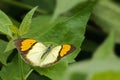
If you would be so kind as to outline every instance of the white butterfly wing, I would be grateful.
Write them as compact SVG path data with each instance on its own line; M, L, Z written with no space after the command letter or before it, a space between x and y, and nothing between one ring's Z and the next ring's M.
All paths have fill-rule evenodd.
M39 65L41 67L43 67L51 64L55 62L57 59L59 55L59 52L61 48L61 46L57 46L51 50L46 57Z
M46 50L47 48L45 45L39 42L38 42L32 47L31 51L30 49L29 51L26 57L27 57L27 59L31 62L33 66L39 66L39 65L41 58L41 57Z

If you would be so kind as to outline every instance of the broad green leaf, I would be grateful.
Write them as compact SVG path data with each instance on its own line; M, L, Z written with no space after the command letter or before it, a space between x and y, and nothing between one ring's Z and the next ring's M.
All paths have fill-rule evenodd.
M97 49L95 53L94 52L93 60L100 59L106 59L111 58L109 59L115 58L114 51L114 35L115 37L114 32L111 32L111 33L101 46Z
M62 80L62 79L67 68L67 64L63 61L61 61L56 64L58 65L54 65L50 67L46 68L39 68L41 67L35 68L37 67L34 68L39 74L44 75L48 77L53 80Z
M53 80L60 80L62 79L65 72L66 71L67 63L69 63L73 62L74 59L77 55L80 50L80 47L84 38L85 28L87 27L85 27L89 18L90 14L93 4L94 3L89 3L85 8L69 19L64 20L64 21L57 24L42 35L38 36L40 35L34 36L34 37L43 42L54 42L60 45L61 44L67 43L72 44L78 49L73 53L70 55L69 55L60 61L59 60L59 64L54 65L54 66L43 69L39 68L35 68L35 70L41 74L46 76L52 79ZM62 76L59 76L60 74ZM57 75L58 73L59 75Z
M50 24L49 22L51 18L51 16L47 16L49 15L45 16L39 16L35 18L33 18L32 22L31 27L28 33L24 35L24 37L35 38L36 39L40 36L44 34L48 31L56 24L64 19L67 19L62 17L61 17L57 20L53 23L55 24Z
M18 62L18 57L16 56L11 63L9 63L5 66L4 66L0 72L0 76L2 79L3 80L10 80L8 79L13 80L21 80L20 69ZM31 69L30 68L27 64L24 63L23 65L24 69L23 67L24 73L21 74L24 74L24 79L25 79L27 74L29 73ZM6 75L7 75L7 76L6 77Z
M2 64L6 64L7 60L7 59L9 56L11 52L12 51L6 52L3 51L6 49L7 44L8 43L2 40L0 40L0 61Z
M9 26L13 25L11 21L5 13L0 10L0 32L1 32L7 35L12 38L12 33L9 27Z
M120 15L119 17L120 13L120 6L116 4L111 0L98 0L97 4L96 5L93 10L93 14L92 18L95 23L101 27L102 27L103 30L108 33L112 31L113 30L115 30L115 41L120 43L120 36L119 38L120 34L120 21L119 23L120 19Z
M47 32L43 34L43 35L39 37L40 36L36 36L40 41L45 42L52 42L56 43L60 45L61 44L66 44L64 43L72 44L76 47L78 52L79 52L80 47L84 38L85 28L87 27L85 27L89 18L91 9L93 5L92 3L90 4L89 2L88 6L87 6L82 10L75 15L73 16L69 19L64 20L64 21L57 24L53 27ZM70 60L68 61L72 62L70 61L77 56L77 53L72 55L73 58Z
M20 35L23 35L27 33L29 29L31 24L31 20L34 13L37 8L36 6L35 8L34 8L30 11L27 13L22 22L19 29Z
M52 20L54 20L61 14L68 11L69 10L76 6L78 4L86 1L88 0L57 0L57 2L56 6Z

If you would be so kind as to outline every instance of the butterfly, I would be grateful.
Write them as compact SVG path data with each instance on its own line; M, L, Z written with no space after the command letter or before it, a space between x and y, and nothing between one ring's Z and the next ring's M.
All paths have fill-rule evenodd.
M32 65L33 66L46 67L56 63L58 61L62 58L68 54L73 52L76 48L72 45L70 44L66 44L55 46L55 47L52 45L47 46L45 45L41 42L39 42L36 40L28 38L22 38L14 40L14 43L18 51L20 52L21 56L26 63L27 61L27 63Z

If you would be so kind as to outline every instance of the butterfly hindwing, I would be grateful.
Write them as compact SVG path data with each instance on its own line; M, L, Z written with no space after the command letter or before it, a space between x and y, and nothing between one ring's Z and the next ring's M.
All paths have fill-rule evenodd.
M42 61L40 65L45 66L53 64L58 61L65 56L70 53L74 51L75 49L75 47L69 44L63 44L65 45L60 45L53 48L49 53L46 58Z
M39 64L43 66L50 65L56 62L58 58L60 49L61 49L61 46L56 46L58 47L53 48L46 57L46 58Z

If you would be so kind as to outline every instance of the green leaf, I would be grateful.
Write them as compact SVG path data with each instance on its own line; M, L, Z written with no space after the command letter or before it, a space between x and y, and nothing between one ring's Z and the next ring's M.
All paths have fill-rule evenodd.
M66 62L62 61L61 61L56 64L58 65L54 65L50 67L46 68L39 68L41 67L35 68L37 67L34 68L39 74L44 75L48 77L53 80L62 80L62 79L67 68L67 66Z
M114 71L106 71L104 72L96 73L92 78L91 80L120 80L120 75L119 77L120 73L120 72Z
M4 25L0 23L0 32L7 35L12 38L12 33L9 27L9 26Z
M20 35L23 35L27 33L29 29L31 24L31 20L34 13L37 8L36 6L35 8L34 8L30 11L27 13L22 22L19 29Z
M63 79L66 80L86 80L86 78L87 78L85 74L77 72L73 73L72 73L68 79Z
M13 42L15 41L11 40L8 42L8 43L4 52L7 52L14 49L15 47Z
M69 19L68 19L57 24L49 29L48 30L48 31L41 35L34 36L34 38L35 38L43 42L54 42L60 45L61 44L67 43L72 44L78 49L73 53L69 55L60 61L59 60L59 64L54 64L56 65L43 69L39 68L35 69L37 68L34 69L41 74L46 76L52 79L53 80L61 80L63 77L65 71L66 71L67 64L69 61L69 63L73 62L74 59L77 55L80 50L80 47L84 38L85 28L87 27L85 27L89 18L91 10L92 10L93 4L94 3L89 3L85 8ZM59 76L60 75L62 76Z
M82 10L75 15L69 19L64 20L64 21L57 24L53 27L47 32L41 36L39 36L41 37L37 36L40 41L45 42L45 41L49 42L53 42L59 44L59 45L64 44L73 44L77 49L75 53L70 55L72 57L67 61L70 62L74 60L74 59L77 55L80 50L80 47L84 38L85 31L86 27L85 27L89 18L91 9L92 9L93 3L89 4L91 3L88 3L88 6L87 6Z
M95 53L94 52L93 60L100 59L106 59L111 58L109 59L115 58L114 51L114 32L111 32L111 33L101 46L97 49Z
M65 77L66 75L65 80L70 80L70 78L73 74L78 73L79 73L79 76L82 76L83 74L86 75L86 79L84 80L91 80L91 76L92 77L96 74L103 72L104 75L104 72L109 71L120 72L120 66L119 59L114 60L116 59L113 60L111 59L107 60L104 60L100 59L102 60L95 60L97 61L93 60L95 61L91 60L92 61L88 60L90 61L86 60L88 61L84 61L73 64L70 66L69 67L67 70L68 71L64 74L66 74ZM105 80L104 77L101 77L102 80ZM82 77L79 77L80 79L78 80L82 80Z
M51 16L45 15L47 16L39 16L35 18L33 18L32 22L31 27L28 33L23 36L24 37L35 38L36 39L47 32L52 28L53 28L53 26L57 24L59 22L67 18L63 17L57 18L59 19L55 21L54 24L50 24L49 21L51 20ZM47 24L45 23L48 22Z
M2 33L7 35L12 38L12 33L9 27L9 26L13 25L11 21L5 13L0 10L0 32L2 32Z
M120 18L119 14L120 16L120 6L116 4L111 0L99 0L97 4L96 5L93 10L93 14L92 18L95 23L101 27L104 31L108 33L112 31L113 30L115 30L115 41L119 43L120 43L120 36L119 38L120 34L120 27L119 29L120 25L120 22L119 24Z
M16 56L11 63L9 63L5 66L4 66L0 72L0 77L1 75L2 80L10 80L8 79L13 80L21 80L20 72L20 68L18 62L18 57ZM27 74L29 73L31 69L30 68L27 64L24 63L24 73L21 74L24 74L24 79L25 79ZM7 75L7 76L6 77L6 75Z
M6 48L7 42L6 42L2 40L0 40L0 61L2 64L6 64L7 59L11 53L11 51L7 52L4 52L5 48Z
M57 0L57 2L56 6L52 20L54 20L61 14L68 11L69 10L76 6L78 4L86 1L88 0ZM66 4L67 4L67 5L66 6Z
M9 18L5 13L0 10L0 23L4 25L8 25L7 26L9 25L13 25L10 19Z
M34 71L33 71L27 79L28 80L52 80L42 75L40 75Z
M19 31L17 27L12 25L13 26L10 26L11 31L15 34L19 35Z

